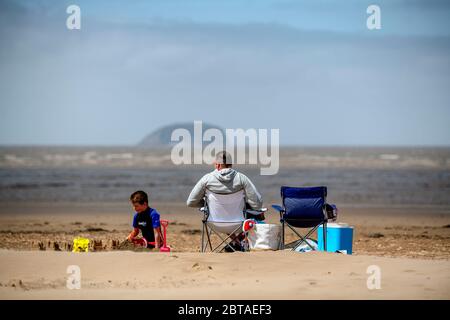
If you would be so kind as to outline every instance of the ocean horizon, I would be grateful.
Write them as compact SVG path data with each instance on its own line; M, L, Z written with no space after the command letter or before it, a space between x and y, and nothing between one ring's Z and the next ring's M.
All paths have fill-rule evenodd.
M148 190L153 201L184 202L195 183L205 174L213 169L211 165L175 165L171 162L169 149L147 149L132 147L0 147L0 202L28 201L59 202L78 202L127 201L130 193L139 189ZM281 147L280 152L280 168L278 173L272 176L261 176L258 165L236 165L236 169L247 175L255 184L266 201L279 199L279 190L282 185L299 186L311 186L324 185L328 187L328 201L342 206L367 206L436 207L450 210L450 147L366 147L362 148L346 147Z

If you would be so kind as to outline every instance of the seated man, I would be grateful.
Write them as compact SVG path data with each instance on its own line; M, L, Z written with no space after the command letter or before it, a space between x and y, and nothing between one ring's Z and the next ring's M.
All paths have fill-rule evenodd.
M200 207L204 206L204 198L207 190L220 194L231 194L243 190L244 192L246 204L251 209L258 210L262 208L263 201L261 196L254 185L247 176L233 169L232 168L232 163L230 154L225 151L221 151L216 155L215 164L215 170L203 176L194 187L187 200L187 206L192 207ZM233 244L237 245L236 240Z

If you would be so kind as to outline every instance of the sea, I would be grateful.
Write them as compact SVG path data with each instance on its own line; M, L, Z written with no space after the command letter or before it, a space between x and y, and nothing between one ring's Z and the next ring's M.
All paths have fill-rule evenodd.
M42 202L126 202L133 191L143 190L149 193L151 201L184 203L195 183L205 174L213 170L211 165L198 165L192 164L176 165L171 162L171 149L144 149L136 147L117 147L91 146L87 147L5 146L0 148L0 204L23 201ZM450 210L450 147L281 147L278 173L274 175L261 175L260 165L251 164L234 166L251 179L269 206L271 202L280 201L280 186L328 186L328 202L347 207L430 207Z

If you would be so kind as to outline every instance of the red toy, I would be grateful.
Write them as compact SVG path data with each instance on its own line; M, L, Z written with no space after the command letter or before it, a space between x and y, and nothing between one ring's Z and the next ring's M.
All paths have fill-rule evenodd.
M170 248L171 247L167 246L167 238L166 233L167 227L169 223L169 221L165 220L160 220L161 225L163 229L163 245L160 249L160 252L170 252Z
M243 232L247 232L255 226L256 222L254 219L248 219L243 222Z

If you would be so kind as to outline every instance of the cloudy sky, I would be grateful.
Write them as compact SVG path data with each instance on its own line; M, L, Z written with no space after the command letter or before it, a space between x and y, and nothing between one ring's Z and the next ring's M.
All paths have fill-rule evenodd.
M82 1L0 0L0 145L133 145L154 129L176 122L202 120L227 128L279 128L281 144L305 145L450 145L450 2L443 0L391 0L381 1L347 0L222 0ZM381 30L367 30L367 7L374 2L381 7ZM68 30L66 9L71 3L81 7L81 30Z

